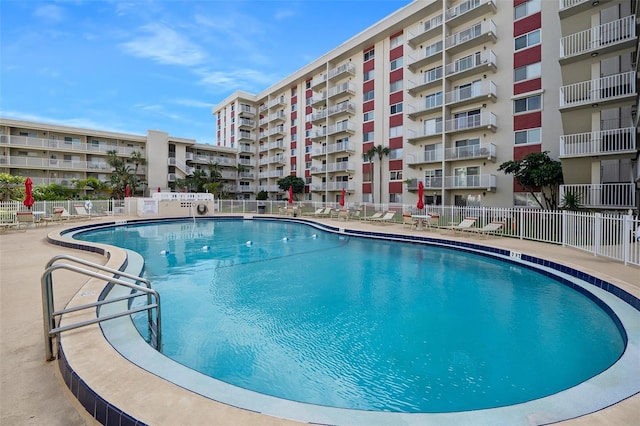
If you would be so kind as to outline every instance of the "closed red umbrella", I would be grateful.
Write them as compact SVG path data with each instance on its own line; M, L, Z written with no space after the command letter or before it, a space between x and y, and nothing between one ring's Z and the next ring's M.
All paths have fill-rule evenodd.
M293 190L291 185L289 188L289 197L288 202L289 204L293 204Z
M25 182L25 199L23 202L24 205L30 209L33 205L34 204L34 200L32 194L32 181L28 176Z
M126 198L130 197L130 186L127 184L125 187L125 196Z
M423 200L424 196L424 186L422 181L420 181L418 185L418 200L417 207L420 211L421 210L424 208L424 204Z
M344 188L343 188L341 193L341 197L339 202L340 206L344 207L345 201L345 192L346 192Z

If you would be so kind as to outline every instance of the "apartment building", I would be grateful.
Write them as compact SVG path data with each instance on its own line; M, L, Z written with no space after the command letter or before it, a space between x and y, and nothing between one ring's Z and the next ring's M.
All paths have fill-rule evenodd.
M216 165L221 176L225 189L235 194L238 175L237 150L198 143L194 140L170 136L165 132L150 129L145 136L56 125L0 118L0 172L18 176L30 177L35 185L57 184L75 188L76 181L92 177L109 183L112 170L107 161L111 150L124 159L129 159L134 152L140 152L147 163L138 167L137 176L143 184L139 189L146 195L159 189L163 191L176 191L176 180L191 175L197 168L208 172L210 165Z
M521 159L528 153L546 151L561 161L566 181L560 192L577 192L583 206L607 209L638 208L638 69L637 2L632 0L593 1L577 0L420 0L409 4L258 95L236 91L213 108L217 145L239 150L239 163L257 179L240 179L241 185L267 191L273 199L285 197L275 182L291 173L306 180L306 200L337 202L343 188L351 201L414 204L417 200L418 181L424 183L426 204L515 206L535 205L530 195L498 169L502 162ZM377 146L385 147L380 156L368 157L365 153ZM251 190L240 196L253 197Z

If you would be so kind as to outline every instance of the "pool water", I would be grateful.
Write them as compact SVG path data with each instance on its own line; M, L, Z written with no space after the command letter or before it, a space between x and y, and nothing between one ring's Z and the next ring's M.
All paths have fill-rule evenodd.
M542 274L517 265L477 255L435 247L357 238L324 232L304 224L270 221L212 220L123 226L77 234L76 238L129 248L144 255L147 276L162 297L164 354L182 364L230 384L285 399L321 405L373 411L414 412L455 412L511 405L553 394L586 380L611 366L623 353L625 342L613 320L589 298ZM144 316L140 317L140 330L145 330Z

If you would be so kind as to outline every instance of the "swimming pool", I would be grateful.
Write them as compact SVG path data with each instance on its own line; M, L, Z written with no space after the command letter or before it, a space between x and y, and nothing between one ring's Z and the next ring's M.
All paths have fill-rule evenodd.
M295 400L356 409L413 412L463 411L513 404L553 393L596 375L617 359L624 347L624 339L612 318L580 293L517 264L431 247L364 240L340 234L326 234L306 225L243 221L200 221L195 225L189 222L110 228L80 238L104 242L107 235L115 236L114 245L129 246L145 255L148 274L163 296L166 354L193 368L200 368L201 357L190 357L191 353L214 352L213 376L249 389L245 378L268 372L258 381L269 382L275 376L295 377L274 389L253 388L259 392ZM212 311L216 316L192 321L188 329L180 328L173 334L186 339L172 345L167 323L185 324L184 318L172 318L169 299L184 299L188 289L202 287L207 291L187 302L193 311ZM608 335L607 342L582 341L593 357L592 346L609 348L599 361L568 381L558 380L558 371L585 367L584 349L566 350L568 341L584 335ZM300 386L300 367L308 365L325 375L307 377L307 383L324 387ZM521 359L528 368L504 371L489 378L496 366L511 367L512 359ZM453 261L454 267L465 271L460 279L442 279ZM282 309L291 305L292 288L305 295L295 302L296 309ZM302 388L312 394L311 399L285 393ZM270 331L272 339L256 346L253 339ZM496 319L510 326L499 334L491 321ZM215 327L217 340L195 332ZM540 357L554 363L542 377ZM309 335L317 339L307 348L296 346ZM521 331L532 324L539 328L533 338ZM584 310L598 312L595 317L578 322ZM591 329L591 333L575 333L575 324ZM544 389L528 390L532 382L543 382ZM355 258L346 258L345 249L357 248ZM530 303L515 302L522 290ZM343 362L345 351L356 355L354 360ZM399 309L416 300L425 302L408 309ZM293 343L282 344L282 335L293 336ZM223 374L220 367L226 354L228 367ZM501 397L485 393L500 387ZM477 335L478 331L490 329L495 335ZM370 339L354 345L354 338L364 336ZM524 283L522 277L532 273L532 283ZM387 281L385 286L372 284L381 277ZM309 282L309 278L327 277L331 280ZM240 342L234 349L220 343ZM409 270L396 269L406 260ZM464 328L469 325L480 326L472 332ZM362 376L348 375L357 370L364 371ZM164 291L179 290L167 298ZM460 394L466 395L464 405L460 405ZM204 281L186 275L193 272ZM229 304L240 299L244 305ZM294 374L284 374L287 366ZM567 311L576 304L580 309ZM358 267L354 259L364 261ZM540 308L532 311L527 304ZM276 326L275 319L285 319ZM454 331L444 332L451 325Z

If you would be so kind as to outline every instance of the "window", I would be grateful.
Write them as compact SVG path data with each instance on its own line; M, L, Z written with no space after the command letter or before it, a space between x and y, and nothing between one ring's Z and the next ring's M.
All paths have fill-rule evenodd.
M307 89L310 89L311 87L311 80L308 80L305 85L306 90Z
M394 126L396 127L391 127L389 130L389 136L390 138L394 137L398 137L402 136L403 131L403 127L401 126Z
M368 101L374 99L375 94L374 92L376 91L372 90L371 91L364 93L363 98L364 101Z
M397 114L402 112L403 108L403 104L401 103L396 103L398 104L391 105L390 108L390 114Z
M426 47L425 50L425 58L441 52L443 48L443 44L442 40Z
M373 79L375 75L375 70L371 70L364 72L363 79L363 81L368 81Z
M365 122L370 121L374 119L374 111L368 111L363 114L363 121Z
M517 20L529 15L539 12L541 9L541 0L529 0L520 4L514 8L514 20Z
M395 149L391 149L389 153L389 159L392 160L402 159L403 152L402 148L399 148Z
M533 129L529 129L515 132L515 145L526 144L534 144L541 143L541 128L535 128Z
M293 127L297 126L297 117L296 119L292 119L291 122L291 127Z
M391 61L390 66L390 68L392 71L401 67L402 67L403 63L403 58L401 57Z
M396 171L390 171L389 178L390 181L395 181L402 180L402 170L398 170Z
M454 66L455 72L460 72L472 68L476 66L482 62L481 57L481 52L476 52L475 54L469 55L461 58L454 62Z
M440 133L442 132L442 119L443 118L439 117L438 118L426 120L424 122L424 134L426 135L430 135Z
M390 193L389 196L389 202L392 203L402 203L402 194L396 193Z
M374 132L367 132L363 134L363 142L367 142L375 140L374 139Z
M442 78L443 72L443 68L444 67L440 66L426 71L425 73L425 77L424 79L425 83L429 83L439 79Z
M520 50L540 43L540 31L539 29L532 32L523 35L515 39L515 51Z
M390 48L394 48L399 46L402 45L403 41L403 36L401 33L400 35L393 37L390 40Z
M519 113L536 110L541 110L541 95L533 96L515 100L514 103L514 112Z
M375 55L375 52L373 48L365 52L364 53L364 61L367 61L373 59Z
M534 78L541 76L541 62L536 63L527 65L514 69L514 82L517 82Z
M291 149L291 151L290 149L291 153L290 155L292 156L296 156L297 154L297 149Z
M425 96L425 108L428 109L438 107L442 105L442 95L443 95L442 91L436 93Z
M305 145L305 153L311 153L312 151L312 147L311 145L307 145L306 147Z
M292 112L297 111L297 103L295 103L291 105L291 110Z
M396 80L398 81L391 82L390 85L390 91L391 93L399 91L403 89L403 80Z
M305 169L311 169L312 165L312 162L305 162Z
M429 144L424 147L424 160L428 162L433 161L438 161L442 159L441 151L442 145L440 142L435 144Z

